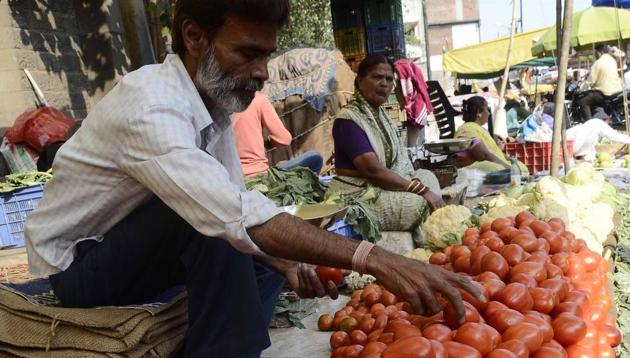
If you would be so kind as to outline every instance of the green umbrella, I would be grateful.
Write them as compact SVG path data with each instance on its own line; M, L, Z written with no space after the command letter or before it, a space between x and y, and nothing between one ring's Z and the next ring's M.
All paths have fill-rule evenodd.
M573 14L573 23L570 41L572 47L578 47L595 43L612 41L617 40L620 32L622 39L630 39L630 10L622 9L617 9L613 7L592 7L585 10ZM532 47L532 55L538 56L556 49L556 26L552 26ZM617 10L619 19L617 22Z

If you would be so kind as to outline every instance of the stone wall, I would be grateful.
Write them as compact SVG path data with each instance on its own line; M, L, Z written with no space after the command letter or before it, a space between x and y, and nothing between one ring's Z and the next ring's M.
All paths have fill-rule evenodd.
M30 71L50 104L76 119L83 119L93 104L104 95L130 67L123 40L123 32L117 0L96 1L90 0L0 0L0 126L10 126L18 115L34 108L35 96L22 70L26 68Z

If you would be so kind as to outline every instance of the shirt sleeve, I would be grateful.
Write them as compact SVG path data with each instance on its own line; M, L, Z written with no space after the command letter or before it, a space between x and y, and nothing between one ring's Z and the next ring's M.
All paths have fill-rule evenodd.
M279 117L273 106L265 96L261 94L257 94L259 97L259 112L263 126L268 130L270 139L276 144L280 146L287 146L291 143L292 137L291 133L286 129L282 121Z
M366 134L356 123L351 120L337 119L334 124L333 129L333 135L335 144L335 148L343 153L349 159L353 160L360 155L370 152L374 152L374 150L370 143Z
M613 142L624 144L630 144L630 136L625 135L619 132L618 132L603 121L600 120L601 124L599 125L600 129L600 136L608 139Z
M236 249L245 253L259 255L263 253L247 234L247 229L262 224L282 211L258 191L242 191L239 185L230 180L230 175L222 163L198 147L196 141L198 136L190 120L191 116L169 108L160 107L148 108L140 115L129 120L129 133L122 144L125 150L121 155L121 168L145 186L200 233L206 236L226 239Z

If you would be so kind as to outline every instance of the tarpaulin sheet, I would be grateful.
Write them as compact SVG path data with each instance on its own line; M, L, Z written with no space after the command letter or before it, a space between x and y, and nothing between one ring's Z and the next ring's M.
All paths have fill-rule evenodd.
M630 0L593 0L592 2L592 6L615 6L623 8L630 8Z
M446 52L443 57L443 71L455 73L459 76L468 74L490 74L499 72L505 68L509 42L509 37L506 37ZM540 38L549 28L544 28L515 35L512 47L512 54L510 66L516 65L536 58L531 54L531 48L534 42Z

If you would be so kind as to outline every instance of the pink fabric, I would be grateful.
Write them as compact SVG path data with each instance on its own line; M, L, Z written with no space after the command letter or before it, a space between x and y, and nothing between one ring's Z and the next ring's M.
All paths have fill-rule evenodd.
M247 109L243 112L236 114L233 120L233 129L244 176L251 176L267 171L269 166L265 151L263 133L263 128L266 128L273 145L278 147L287 146L291 143L292 137L277 114L273 106L264 94L257 92L255 98Z
M424 78L422 71L416 64L409 60L398 60L394 65L396 71L400 79L402 91L405 101L405 106L408 122L415 127L422 128L427 125L427 118L429 113L433 112L433 108L431 104L427 85Z
M463 151L462 151L455 153L456 156L462 159L470 158L472 157L472 153L469 150L480 144L482 142L478 139L473 139L469 148Z

